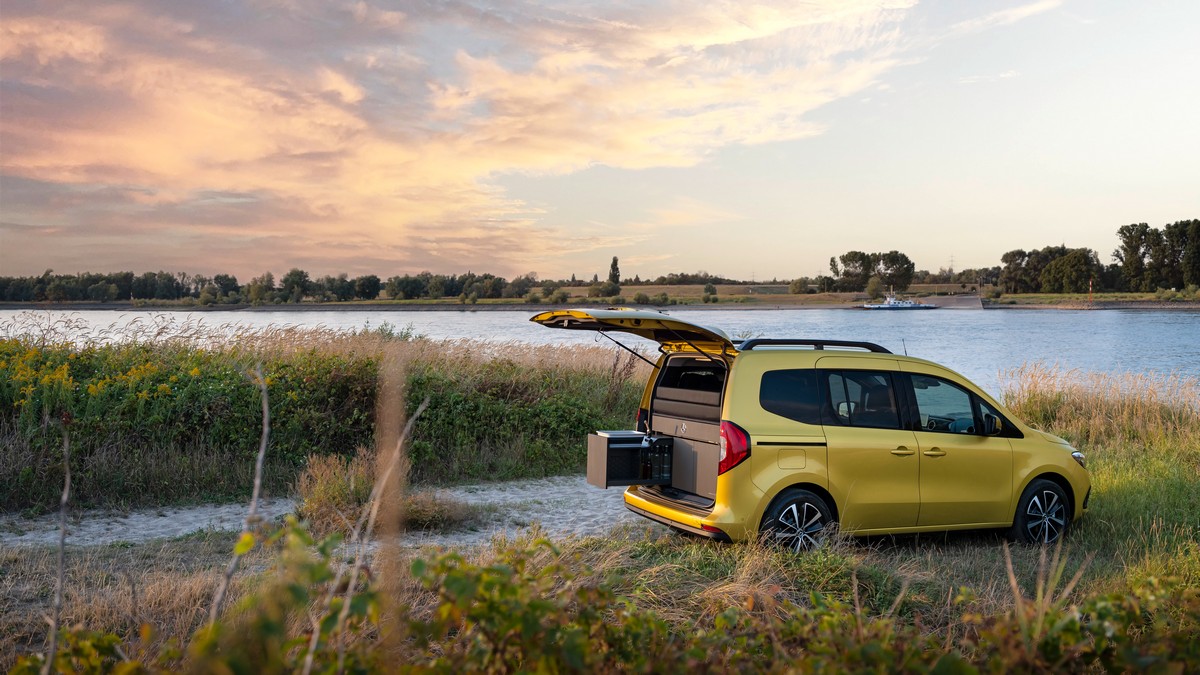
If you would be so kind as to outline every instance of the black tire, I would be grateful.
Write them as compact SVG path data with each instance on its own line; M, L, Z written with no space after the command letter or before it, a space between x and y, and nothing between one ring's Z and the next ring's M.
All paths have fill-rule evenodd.
M824 499L810 491L796 488L790 488L782 492L772 503L764 515L760 530L763 541L769 545L778 546L796 552L810 550L820 546L824 541L830 525L834 524L832 511Z
M1057 543L1065 533L1071 521L1071 508L1069 499L1064 489L1054 482L1044 479L1036 479L1029 484L1022 494L1018 504L1011 533L1013 539L1026 543L1043 545Z

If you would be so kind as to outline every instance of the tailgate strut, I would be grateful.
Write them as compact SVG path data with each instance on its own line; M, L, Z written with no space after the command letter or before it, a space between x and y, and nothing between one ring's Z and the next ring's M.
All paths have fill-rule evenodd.
M621 348L636 356L653 368L656 368L656 364L648 359L637 351L627 346L608 335L604 330L597 330L597 333L608 339Z
M704 351L678 333L676 330L668 328L669 331L677 338L692 348L698 353L704 356L709 360L713 362L724 366L725 363Z

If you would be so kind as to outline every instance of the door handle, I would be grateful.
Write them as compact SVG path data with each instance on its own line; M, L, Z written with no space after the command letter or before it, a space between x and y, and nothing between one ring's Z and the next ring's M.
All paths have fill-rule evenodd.
M900 446L895 449L891 451L891 454L898 456L908 456L913 455L915 451L907 448L904 446Z
M939 457L944 456L948 453L935 447L923 452L924 455L928 457Z

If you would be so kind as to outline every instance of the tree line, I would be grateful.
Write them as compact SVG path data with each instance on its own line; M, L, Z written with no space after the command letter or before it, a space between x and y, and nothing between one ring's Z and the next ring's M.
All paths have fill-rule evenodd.
M715 284L751 284L703 272L669 274L646 280L637 277L621 279L618 257L613 256L607 278L594 275L589 282L576 279L540 280L534 271L510 280L490 273L396 275L384 280L373 274L350 278L346 273L313 278L305 271L294 267L277 280L270 271L242 285L233 274L204 275L162 271L137 274L132 272L55 274L50 269L39 276L22 277L0 276L0 300L11 302L125 301L185 301L200 305L296 303L303 300L324 301L373 300L383 295L391 299L427 299L456 298L462 302L504 298L563 303L570 296L562 287L588 285L589 297L616 297L622 286L703 284L715 296ZM1006 293L1081 293L1089 290L1142 292L1200 286L1200 219L1177 221L1158 229L1143 223L1124 225L1117 230L1119 245L1112 253L1113 262L1105 265L1093 249L1051 245L1038 249L1015 249L1002 254L1000 266L962 270L917 271L911 259L901 251L876 252L852 251L830 258L830 275L797 278L789 284L792 293L812 293L824 291L861 292L904 291L914 284L957 283L974 287L995 286Z
M831 276L802 277L793 281L790 288L793 293L829 291L866 291L875 295L882 289L905 290L912 284L958 283L975 287L996 286L1005 293L1082 293L1090 290L1148 292L1160 289L1179 289L1200 284L1200 219L1176 221L1159 229L1144 223L1121 226L1117 232L1119 246L1112 254L1113 263L1105 265L1091 248L1072 248L1061 245L1028 250L1014 249L1001 255L1002 266L956 271L943 269L935 273L915 269L911 260L902 252L872 253L852 251L830 259Z

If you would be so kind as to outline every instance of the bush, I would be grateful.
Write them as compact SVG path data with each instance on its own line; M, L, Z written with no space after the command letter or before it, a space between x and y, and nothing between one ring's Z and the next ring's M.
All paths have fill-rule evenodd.
M774 597L777 589L764 589L709 616L668 617L643 606L647 598L617 594L620 575L598 579L587 566L546 540L499 543L492 561L468 561L457 553L427 554L412 561L405 589L372 577L358 561L349 569L337 563L337 537L316 541L294 519L266 543L282 542L279 573L219 621L194 633L183 660L169 647L159 659L114 635L74 628L64 630L52 670L60 672L172 672L171 664L185 672L297 672L309 661L318 672L769 672L789 672L802 665L805 672L1190 672L1200 668L1200 591L1153 583L1072 603L1057 589L1061 568L1039 579L1037 596L1028 600L1015 584L1013 609L993 615L961 614L962 639L926 631L892 611L873 616L860 605L857 580L852 603L813 591L801 605ZM43 660L40 654L21 658L11 672L22 675L38 672ZM947 605L958 608L972 596L965 588ZM387 586L406 595L403 602L386 602Z
M650 304L651 301L649 296L643 292L639 292L635 294L633 301L636 304L641 305L645 305Z
M74 460L92 470L75 475L75 494L84 503L104 492L156 492L154 487L127 480L120 461L99 459L114 452L135 465L146 461L138 455L171 453L179 456L205 447L251 461L257 453L262 414L258 387L248 375L248 361L231 353L166 344L153 345L138 343L96 346L40 345L21 339L0 339L0 411L0 429L13 437L6 451L22 458L0 467L0 507L22 508L34 503L55 503L62 475L60 450L62 427L70 430ZM370 358L311 350L270 356L262 364L271 404L273 461L300 466L309 453L352 449L371 440L378 364Z
M642 387L624 375L552 365L533 368L510 359L468 362L435 357L412 366L407 385L408 412L412 412L428 396L431 405L415 425L410 451L412 480L419 482L455 482L477 478L500 479L552 475L581 470L586 458L586 432L596 429L628 427L637 408ZM605 393L615 386L620 395L611 400Z
M62 477L61 452L63 422L71 437L74 498L83 505L159 504L208 498L230 499L249 493L262 418L258 387L247 375L248 365L261 360L269 394L272 427L269 456L273 487L287 486L312 455L354 455L356 448L373 445L382 353L391 349L410 362L402 374L413 408L429 393L433 404L416 430L415 444L425 461L413 467L413 479L439 482L552 475L582 469L587 431L628 426L638 406L640 382L610 373L611 350L598 350L601 359L588 362L587 351L521 347L492 361L470 345L437 345L407 341L411 333L384 326L353 336L315 336L309 349L300 335L290 335L278 345L255 352L200 348L176 343L73 346L41 345L31 339L0 339L0 509L51 508L58 502Z

